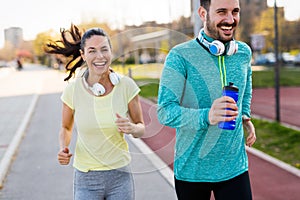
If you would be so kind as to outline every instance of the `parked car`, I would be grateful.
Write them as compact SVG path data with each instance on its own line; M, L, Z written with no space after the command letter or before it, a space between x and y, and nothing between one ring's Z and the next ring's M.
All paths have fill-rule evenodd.
M296 55L294 59L294 65L295 65L298 66L296 65L300 66L300 53Z
M271 52L270 53L266 53L265 56L267 58L268 62L268 64L275 64L276 62L275 54Z
M255 65L270 65L275 64L275 60L276 61L274 53L268 53L264 54L260 54L255 57L254 62Z
M6 61L0 60L0 68L4 67L8 67L8 65Z
M283 63L288 64L293 64L295 59L295 56L290 54L289 52L283 52L282 55L282 59Z

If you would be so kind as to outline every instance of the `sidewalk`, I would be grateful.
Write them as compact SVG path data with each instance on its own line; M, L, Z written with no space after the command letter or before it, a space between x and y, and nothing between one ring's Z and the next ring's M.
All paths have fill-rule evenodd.
M282 123L295 129L300 130L300 87L280 87L280 118ZM253 90L252 112L261 117L274 120L276 119L276 115L275 108L276 107L275 100L275 92L274 88L260 88Z
M72 199L72 189L73 169L71 165L67 166L61 166L57 163L56 156L58 149L58 143L57 136L61 119L61 103L59 97L64 86L63 75L56 71L35 66L24 66L24 70L19 72L15 71L0 78L0 90L1 94L0 103L0 111L6 115L0 115L0 125L1 129L0 136L1 149L0 154L0 174L2 177L2 189L0 189L0 200L36 200L40 199L47 200L57 199L65 200ZM136 196L136 200L148 200L146 199L169 200L176 199L173 183L173 173L163 161L146 145L139 139L135 139L127 137L132 157L132 170L135 181ZM74 151L74 143L75 139L73 138L71 147L71 151ZM22 81L22 84L15 84L16 79ZM8 89L8 85L12 86Z
M300 195L300 170L278 160L265 154L264 153L252 148L247 148L247 151L249 159L249 172L251 181L253 196L253 200L292 200L299 199ZM147 127L145 128L153 131L146 131L146 136L143 137L143 141L172 168L173 163L173 159L175 139L175 130L167 127L164 127L159 124L155 114L156 105L148 100L142 99L142 107L144 114Z
M11 159L16 149L19 144L22 137L30 116L28 116L34 108L35 104L37 98L36 91L38 91L38 79L31 79L32 81L27 80L34 76L28 77L28 74L18 72L12 68L6 68L0 70L0 92L1 96L0 101L0 149L0 189L2 185L2 181L5 177L6 172L11 161ZM39 71L34 74L38 75ZM20 84L16 84L17 80Z
M59 97L64 86L63 75L53 70L36 66L25 66L22 72L13 71L0 77L0 111L5 114L0 115L0 186L2 173L3 187L0 191L0 200L11 200L60 199L65 200L72 199L72 166L59 166L56 160L56 154L58 150L57 133L59 129L61 113L61 104ZM146 125L146 135L141 139L127 138L132 156L132 169L135 181L136 193L136 200L148 200L152 199L171 200L176 199L173 183L173 174L172 169L175 138L175 133L174 129L160 125L156 117L156 105L147 99L141 98L144 117ZM248 149L249 163L249 170L253 192L254 200L292 200L300 197L300 177L294 174L299 174L299 169L292 173L285 164L252 149ZM258 100L262 95L262 99L266 99L265 92L260 93L254 92L254 98ZM254 107L263 104L262 100L253 103ZM259 106L259 110L264 114L263 108L269 109L268 106ZM299 109L298 105L291 109ZM13 161L9 169L8 164ZM287 103L293 105L295 103ZM267 113L273 112L269 110Z

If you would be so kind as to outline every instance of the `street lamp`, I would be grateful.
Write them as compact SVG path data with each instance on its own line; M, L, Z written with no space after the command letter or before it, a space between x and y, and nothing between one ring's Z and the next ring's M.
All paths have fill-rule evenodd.
M191 0L191 19L194 26L193 25L194 31L194 36L197 37L200 30L202 26L202 21L201 21L197 11L198 11L198 9L200 5L200 1L198 0Z
M280 86L279 79L280 81L279 74L280 68L278 56L278 29L277 12L277 5L276 0L274 0L274 29L275 33L274 44L276 62L275 69L275 96L276 104L275 102L276 110L276 121L279 122L280 122Z

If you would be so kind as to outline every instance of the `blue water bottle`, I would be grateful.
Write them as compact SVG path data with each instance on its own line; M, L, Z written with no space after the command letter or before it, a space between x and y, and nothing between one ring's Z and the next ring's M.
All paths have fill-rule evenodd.
M222 95L224 96L228 96L233 98L237 103L238 99L238 91L239 91L237 87L231 82L230 82L228 86L224 86L223 89ZM233 130L235 129L236 121L237 120L231 120L233 121L220 122L218 123L218 127L222 129ZM228 107L227 109L229 109Z

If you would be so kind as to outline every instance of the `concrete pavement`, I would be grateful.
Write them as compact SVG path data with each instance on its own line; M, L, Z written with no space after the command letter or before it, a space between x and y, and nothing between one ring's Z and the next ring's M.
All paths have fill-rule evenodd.
M64 200L72 199L72 182L73 170L72 166L61 166L57 163L56 156L58 149L58 132L60 124L61 112L61 103L59 98L62 90L66 83L63 80L64 74L58 72L41 66L25 65L23 71L15 71L13 70L0 78L0 90L1 94L0 103L1 113L6 113L0 116L0 125L1 129L0 136L1 147L0 162L1 169L0 173L2 177L0 193L0 199L11 200L59 199ZM139 139L135 139L127 137L132 157L132 170L135 181L136 196L136 200L159 199L157 200L176 199L173 184L173 174L169 167L146 145ZM71 151L74 150L74 144L75 138L72 139Z
M300 87L280 87L280 118L281 123L287 126L295 129L300 131ZM275 106L276 108L275 92L274 88L261 88L253 90L252 112L261 117L269 119L274 120L276 119L276 115Z
M247 150L249 161L249 171L253 195L253 200L295 200L300 198L300 170L253 148L247 148ZM168 127L164 127L159 124L155 115L156 105L153 103L144 100L142 103L142 107L145 117L146 115L145 121L149 123L146 127L154 132L147 131L143 141L158 155L172 168L174 151L175 137L175 130Z
M57 135L60 123L60 114L61 104L59 98L62 89L66 84L63 80L64 74L41 66L25 65L23 71L8 70L0 74L0 109L1 113L0 120L0 183L3 187L0 191L0 199L6 200L21 199L27 200L44 199L72 199L72 166L58 166L56 155L58 148ZM136 184L136 200L158 199L169 200L176 199L173 183L173 175L172 170L175 130L160 125L156 119L155 104L142 98L142 104L146 126L146 135L141 140L127 137L133 157L132 168ZM276 200L287 199L297 199L300 195L299 189L300 185L299 170L292 168L287 171L288 166L260 152L248 150L251 181L253 189L254 200L269 199ZM6 165L13 161L10 167Z

